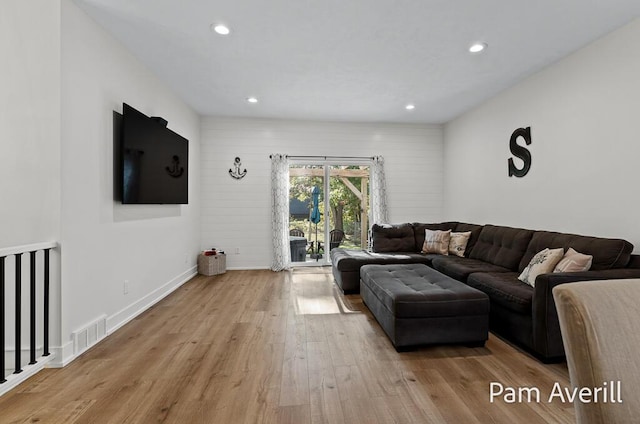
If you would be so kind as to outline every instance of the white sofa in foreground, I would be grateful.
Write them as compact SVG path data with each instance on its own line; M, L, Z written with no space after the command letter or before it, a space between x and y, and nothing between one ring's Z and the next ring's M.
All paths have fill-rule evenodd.
M640 345L640 279L588 281L556 286L553 291L559 319L572 387L584 390L585 395L581 401L577 396L574 403L578 423L583 424L637 423L640 416ZM594 395L596 388L600 388L597 400Z

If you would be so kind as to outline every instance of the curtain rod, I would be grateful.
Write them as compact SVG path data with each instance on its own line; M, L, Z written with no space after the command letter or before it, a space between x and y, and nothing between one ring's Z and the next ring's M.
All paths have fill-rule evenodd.
M324 155L316 156L312 155L308 156L293 155L284 155L284 157L291 159L325 159L323 160L330 159L368 159L372 160L376 158L373 156L322 156ZM272 155L269 155L269 158L272 158Z

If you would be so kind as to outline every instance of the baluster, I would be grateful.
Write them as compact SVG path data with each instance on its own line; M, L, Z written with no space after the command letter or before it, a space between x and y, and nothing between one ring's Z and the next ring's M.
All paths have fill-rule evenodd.
M0 376L0 383L6 382L4 373L5 369L5 354L6 350L5 339L5 257L0 257L0 342L2 346L2 352L0 352L0 372L3 372Z
M15 369L14 374L18 374L22 372L21 365L21 290L21 281L22 277L21 273L22 261L21 262L22 252L15 255L15 307Z
M44 254L44 317L43 330L44 334L43 349L43 356L50 356L49 347L49 282L50 284L49 275L50 270L49 257L50 249L45 249Z
M36 251L32 251L30 254L30 360L29 365L37 364L36 357Z

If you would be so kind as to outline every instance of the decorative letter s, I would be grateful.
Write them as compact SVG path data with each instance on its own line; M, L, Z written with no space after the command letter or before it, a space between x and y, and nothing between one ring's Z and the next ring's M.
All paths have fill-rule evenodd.
M523 177L527 174L531 166L531 152L525 147L517 144L517 138L522 137L527 145L531 145L531 131L530 126L526 128L517 128L512 134L510 140L510 150L513 155L523 160L524 164L521 170L514 165L513 157L508 159L508 164L509 176Z

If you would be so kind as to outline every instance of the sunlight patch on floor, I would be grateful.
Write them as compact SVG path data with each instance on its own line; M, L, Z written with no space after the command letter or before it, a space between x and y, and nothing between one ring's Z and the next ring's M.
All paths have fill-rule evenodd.
M301 315L318 315L341 314L360 313L360 311L346 305L342 296L335 284L329 267L303 267L299 268L294 268L292 274L292 284L293 298L295 309L295 313Z
M317 315L340 314L340 309L334 297L325 295L321 296L315 295L310 297L303 295L296 295L295 304L295 313L301 315Z

